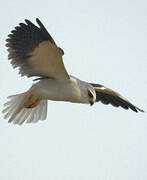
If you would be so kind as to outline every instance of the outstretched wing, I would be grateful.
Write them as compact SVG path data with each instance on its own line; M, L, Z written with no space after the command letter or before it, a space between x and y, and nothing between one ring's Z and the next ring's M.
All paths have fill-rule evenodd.
M104 104L110 104L114 106L114 107L118 107L120 106L125 109L129 109L129 108L134 111L137 112L139 111L144 112L144 111L135 106L116 92L101 85L97 84L92 84L91 82L91 85L95 88L96 94L96 102L100 101Z
M15 69L17 67L19 68L19 72L22 76L26 75L27 77L36 76L46 77L60 79L66 79L70 78L64 66L63 62L62 57L64 53L62 49L58 47L53 39L41 22L37 17L36 22L38 23L39 27L35 26L33 23L28 20L25 20L26 24L24 23L20 23L19 26L15 27L15 30L11 31L11 34L8 35L7 43L6 45L8 48L9 56L8 54L8 59L11 59L11 63Z

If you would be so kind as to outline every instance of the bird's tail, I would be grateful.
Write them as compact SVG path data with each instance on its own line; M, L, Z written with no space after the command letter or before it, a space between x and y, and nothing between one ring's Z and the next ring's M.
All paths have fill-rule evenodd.
M35 97L28 92L27 92L15 95L13 95L8 97L9 101L4 104L5 108L2 112L5 113L4 119L10 118L9 119L8 123L13 122L14 124L18 124L20 125L25 121L28 123L34 123L38 121L39 120L45 120L47 115L47 100L40 100Z

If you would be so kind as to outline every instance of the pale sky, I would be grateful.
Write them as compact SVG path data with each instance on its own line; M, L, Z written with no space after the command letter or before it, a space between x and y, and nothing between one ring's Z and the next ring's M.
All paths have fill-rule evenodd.
M1 91L0 110L2 110L4 104L7 96L23 92L30 88L32 84L32 80L24 77L20 77L17 70L12 68L8 59L5 44L5 40L12 29L27 18L34 23L37 16L41 20L57 43L65 51L64 62L67 70L70 74L88 82L93 82L102 84L120 93L135 105L147 111L147 53L146 49L147 45L147 1L143 0L80 0L44 1L28 0L22 1L18 0L10 1L6 0L1 3L0 20L0 40L1 44L0 49L1 54L0 65L0 87ZM147 113L137 113L119 108L115 108L109 105L107 106L100 103L96 103L91 107L87 105L48 101L48 116L46 120L33 124L24 124L20 126L9 124L3 119L3 115L0 116L0 179L3 180L106 180L147 180Z

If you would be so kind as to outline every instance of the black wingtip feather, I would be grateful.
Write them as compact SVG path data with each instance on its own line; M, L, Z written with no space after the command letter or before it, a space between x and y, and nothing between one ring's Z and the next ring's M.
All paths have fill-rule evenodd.
M137 111L138 109L137 113L139 111L145 113L145 111L137 107L135 107Z
M46 37L48 37L50 41L54 44L55 44L55 42L49 33L46 29L45 27L39 19L40 18L36 18L36 22L37 22L41 29L44 33Z
M46 29L42 23L39 19L40 18L36 18L36 21L41 28L46 30Z
M55 44L54 40L52 38L43 25L39 19L37 17L37 21L40 26L41 27L38 27L32 23L32 22L27 19L26 18L24 23L19 23L19 25L14 28L8 36L8 37L6 40L6 47L8 47L8 49L7 49L9 53L8 56L9 59L11 59L11 64L12 62L13 67L19 67L20 73L24 74L22 69L26 69L27 60L28 58L28 54L32 52L38 45L44 41L50 41L50 42Z
M44 41L48 40L52 43L54 43L54 41L45 28L39 19L37 17L37 21L40 26L40 28L35 25L30 21L27 19L25 19L25 23L19 23L19 26L16 26L11 32L11 34L9 34L7 39L6 40L7 43L6 46L9 47L22 57L25 57L27 53L30 53L34 48L38 46L38 44Z
M32 22L27 19L25 19L25 22L29 25L34 25Z
M36 18L36 23L37 21L38 25L43 26L43 25L39 19L40 18Z

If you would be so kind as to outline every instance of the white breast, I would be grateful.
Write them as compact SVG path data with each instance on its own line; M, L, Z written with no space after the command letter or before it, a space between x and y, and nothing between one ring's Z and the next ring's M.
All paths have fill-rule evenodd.
M46 79L42 80L34 85L33 86L30 90L38 96L43 99L45 99L57 101L68 101L78 103L89 103L88 93L87 88L87 83L79 80L77 78L73 77L71 77L71 79L65 81L61 81L53 79Z

